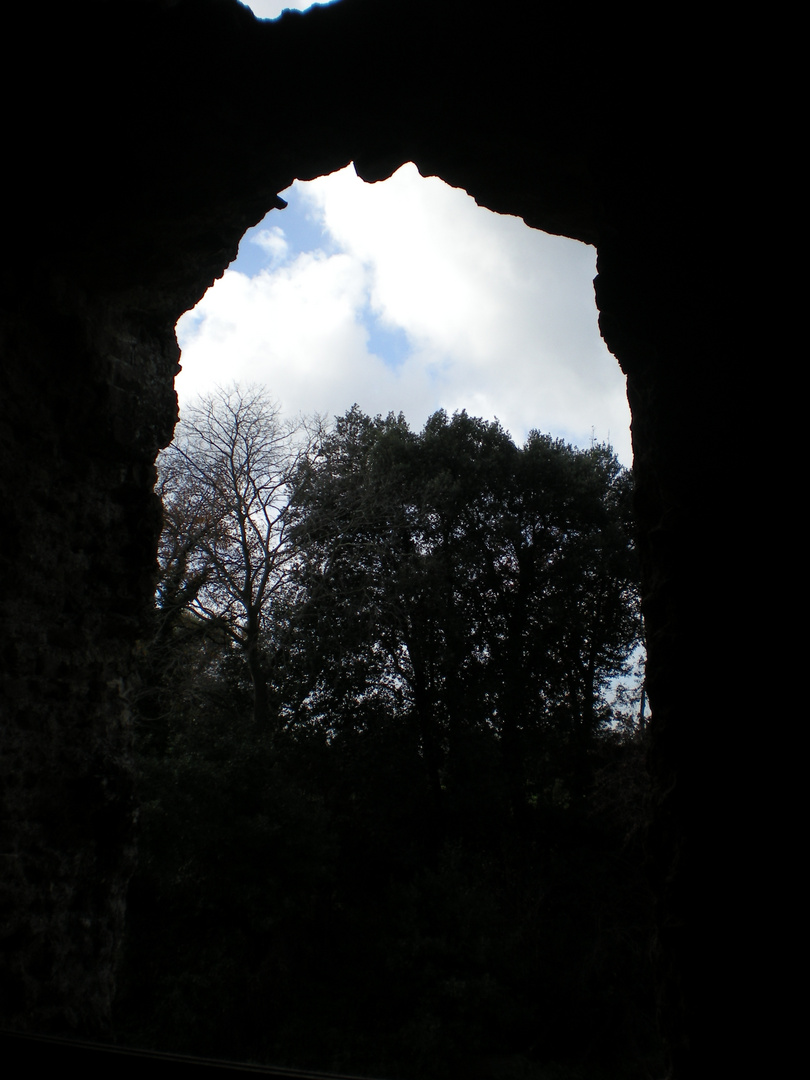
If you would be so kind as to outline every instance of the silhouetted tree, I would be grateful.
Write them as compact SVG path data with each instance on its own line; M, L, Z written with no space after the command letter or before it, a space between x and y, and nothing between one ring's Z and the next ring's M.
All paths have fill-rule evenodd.
M314 660L307 697L299 706L307 719L335 731L363 725L380 708L413 725L436 802L469 733L496 733L516 808L533 794L527 764L547 758L549 741L565 744L572 775L578 772L595 731L608 719L606 687L621 674L640 635L636 561L630 534L630 477L606 446L581 451L533 432L521 450L498 425L461 415L435 414L417 436L400 417L370 419L354 407L322 442L319 455L304 463L296 479L299 554L297 571L304 613L299 638Z
M630 477L606 446L581 451L534 432L520 448L497 423L437 412L417 434L400 416L370 418L355 407L315 438L295 440L263 398L234 392L207 403L160 465L166 512L153 653L163 665L170 738L141 742L141 861L129 897L130 936L119 1008L120 1036L136 1044L359 1074L418 1077L543 1074L641 1077L656 1055L646 945L649 902L641 869L640 836L646 801L643 736L633 704L614 706L615 686L641 634L629 513ZM248 651L250 604L254 605L264 709L276 725L257 724L256 682Z
M164 527L159 550L160 577L156 594L161 635L205 629L207 635L233 642L245 659L252 683L254 720L264 726L269 720L267 683L273 664L269 629L274 601L281 590L295 550L291 542L290 477L308 448L302 430L282 421L278 407L259 389L232 387L201 398L195 406L183 410L174 441L158 458L159 488L164 503Z

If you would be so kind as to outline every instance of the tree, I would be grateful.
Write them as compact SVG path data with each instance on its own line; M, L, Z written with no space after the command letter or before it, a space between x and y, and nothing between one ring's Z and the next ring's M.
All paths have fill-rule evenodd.
M122 1030L180 1052L200 1038L207 1054L353 1071L469 1075L471 1062L531 1045L538 1065L604 1053L606 1063L624 1053L625 1012L646 1025L646 889L639 865L638 824L645 801L641 743L618 735L611 699L641 629L629 513L630 477L605 446L580 451L534 432L521 448L495 422L437 412L418 433L400 416L370 418L355 407L314 441L291 439L273 474L257 467L260 438L243 414L245 395L229 398L224 433L203 411L160 465L166 512L157 607L170 676L205 689L182 714L166 750L148 739L142 759L143 824L140 867L130 892L130 940ZM266 601L257 616L267 712L280 702L274 727L259 729L252 719L244 595L252 602L263 579ZM333 1017L312 1043L312 1010ZM256 490L278 493L273 507L249 501ZM252 520L274 526L255 540Z
M294 552L289 497L291 475L309 449L301 429L282 422L277 405L260 389L232 387L201 398L197 404L183 412L174 441L158 458L159 488L164 503L164 526L159 553L160 576L156 595L162 635L199 630L235 645L247 664L253 691L253 716L258 725L267 726L270 712L267 685L274 661L273 607L281 594Z
M465 747L471 738L495 734L516 810L552 780L540 766L555 743L554 768L568 758L566 784L575 784L596 731L608 718L606 689L622 670L640 635L636 561L630 533L630 477L606 446L580 451L534 432L520 449L499 426L461 414L436 413L416 436L399 417L369 419L356 408L344 417L296 477L296 509L301 518L298 572L306 600L309 656L315 658L306 705L308 721L326 725L334 732L363 725L382 710L413 725L437 808L454 773L463 774Z

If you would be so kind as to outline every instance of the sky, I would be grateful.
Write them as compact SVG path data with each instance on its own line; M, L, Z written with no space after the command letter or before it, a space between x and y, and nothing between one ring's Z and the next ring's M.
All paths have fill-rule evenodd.
M632 464L625 378L599 336L593 288L595 248L530 229L519 219L492 213L435 177L423 178L410 163L385 182L366 185L351 168L282 191L289 207L272 212L243 238L237 258L177 328L183 369L176 383L181 408L200 394L234 382L264 385L286 415L341 415L355 403L371 415L402 412L417 431L437 408L499 420L519 444L533 428L580 446L609 440L624 465ZM274 17L291 4L282 0L253 0L249 5L259 17Z

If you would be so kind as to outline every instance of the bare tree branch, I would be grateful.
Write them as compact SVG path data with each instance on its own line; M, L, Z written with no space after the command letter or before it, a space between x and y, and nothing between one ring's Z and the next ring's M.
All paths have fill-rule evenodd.
M245 655L254 688L254 716L259 725L268 723L267 677L268 667L261 643L268 636L274 596L282 589L295 554L290 496L291 480L319 434L318 424L288 423L281 418L279 407L261 388L232 386L200 398L196 405L183 411L174 442L158 457L159 491L164 501L164 528L159 557L161 575L157 593L158 608L170 618L183 610L224 631Z

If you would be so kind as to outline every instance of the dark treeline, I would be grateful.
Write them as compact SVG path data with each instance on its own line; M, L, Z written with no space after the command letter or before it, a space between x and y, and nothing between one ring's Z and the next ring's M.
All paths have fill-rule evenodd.
M399 415L372 419L355 408L331 426L288 427L261 392L221 392L184 416L175 442L158 462L165 511L153 629L144 647L138 754L141 799L140 864L130 889L128 941L117 1015L119 1040L161 1049L391 1078L647 1078L659 1064L648 955L650 907L640 849L645 807L644 722L638 678L623 692L642 645L636 564L630 520L631 478L605 445L579 450L534 432L519 449L497 423L439 412L416 434Z

